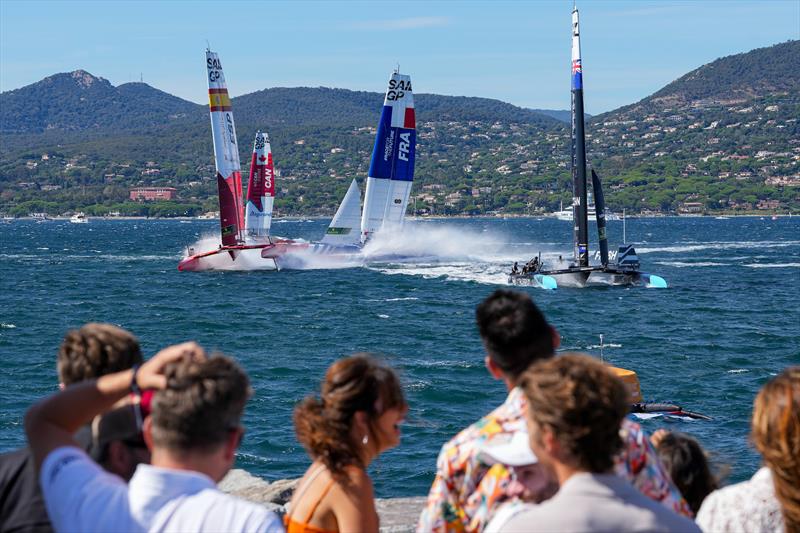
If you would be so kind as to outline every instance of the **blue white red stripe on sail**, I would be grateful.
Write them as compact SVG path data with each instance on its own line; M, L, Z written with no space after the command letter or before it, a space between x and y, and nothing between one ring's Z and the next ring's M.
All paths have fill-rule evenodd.
M401 108L396 110L390 105L384 105L376 137L375 148L373 152L368 175L373 178L406 181L413 181L414 163L416 138L415 123L415 113L413 108Z

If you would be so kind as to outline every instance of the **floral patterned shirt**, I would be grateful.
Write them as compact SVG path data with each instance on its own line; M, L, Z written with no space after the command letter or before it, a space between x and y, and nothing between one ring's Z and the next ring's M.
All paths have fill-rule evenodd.
M437 472L417 527L417 532L440 531L482 531L500 504L515 497L507 493L513 480L510 469L501 464L488 464L480 452L486 440L500 433L511 433L525 429L526 400L520 388L513 388L505 402L491 413L462 431L442 447L437 462ZM625 418L622 425L623 449L614 462L617 474L627 479L644 494L682 515L692 517L691 510L665 471L646 435L637 423Z
M711 493L703 502L697 514L697 523L704 532L724 531L734 533L745 532L769 532L782 533L785 529L781 506L777 499L770 470L766 467L761 467L750 480L722 488Z

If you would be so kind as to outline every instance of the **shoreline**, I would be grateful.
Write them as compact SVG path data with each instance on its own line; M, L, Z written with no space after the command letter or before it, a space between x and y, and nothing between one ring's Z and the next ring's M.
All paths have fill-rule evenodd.
M729 213L709 214L638 214L627 215L624 219L677 218L707 218L722 219L745 218L792 218L796 216L800 217L800 213L786 213L765 212L757 213L733 214ZM538 215L522 214L490 215L442 215L408 216L405 220L412 221L462 219L527 219L544 220L548 219L557 220L552 213ZM170 217L117 216L112 217L87 216L88 221L112 221L116 220L125 221L211 221L218 222L219 218L204 218L184 216ZM65 221L69 222L71 217L63 216L50 217L43 219L37 217L26 216L22 217L3 218L2 222L11 223L15 221L37 221L46 222L50 221L61 222ZM290 216L272 217L274 221L330 220L333 216L314 215L307 216ZM620 222L621 220L608 221L610 222Z

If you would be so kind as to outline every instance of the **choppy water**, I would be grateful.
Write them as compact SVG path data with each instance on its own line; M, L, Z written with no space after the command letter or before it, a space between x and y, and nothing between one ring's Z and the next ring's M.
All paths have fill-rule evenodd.
M412 236L400 247L428 251L441 259L420 264L380 265L353 269L268 272L181 273L175 269L183 246L217 230L216 221L92 221L88 225L20 220L0 227L0 451L23 445L22 416L30 402L56 389L55 352L65 331L88 321L111 321L136 333L148 355L167 344L190 339L236 356L248 371L256 393L245 414L246 434L237 465L270 479L299 476L309 462L294 438L290 414L295 403L314 390L332 360L359 350L384 354L401 372L412 408L400 447L382 456L371 469L379 496L424 495L433 476L438 449L452 434L504 400L505 389L487 375L473 317L475 304L504 282L511 261L527 259L541 249L545 260L570 253L570 224L553 220L512 219L412 221ZM527 289L562 335L562 348L596 352L600 334L605 334L605 357L615 364L638 371L646 399L671 401L715 418L711 422L651 420L642 423L651 430L664 425L691 433L732 467L734 481L751 475L759 461L747 443L748 418L755 392L771 376L800 361L798 291L800 284L800 218L752 218L718 220L707 218L629 219L628 242L635 243L645 270L664 276L672 286L666 290L608 288L541 290ZM327 221L280 221L273 227L281 235L312 239L321 236ZM621 222L610 222L611 243L621 240Z

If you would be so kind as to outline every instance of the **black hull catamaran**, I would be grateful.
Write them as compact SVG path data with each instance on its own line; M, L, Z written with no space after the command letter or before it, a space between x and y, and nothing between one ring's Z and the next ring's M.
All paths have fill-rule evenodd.
M534 286L547 289L555 289L560 286L573 287L584 287L588 285L602 285L625 286L640 285L657 288L667 288L667 282L659 276L642 272L633 246L623 244L615 255L616 261L610 263L607 237L604 198L599 177L594 170L591 171L596 210L600 264L589 264L589 253L587 184L582 77L578 9L574 8L572 14L572 165L573 190L574 252L573 262L565 267L547 269L538 257L530 261L519 271L515 265L509 277L509 282L518 285Z

